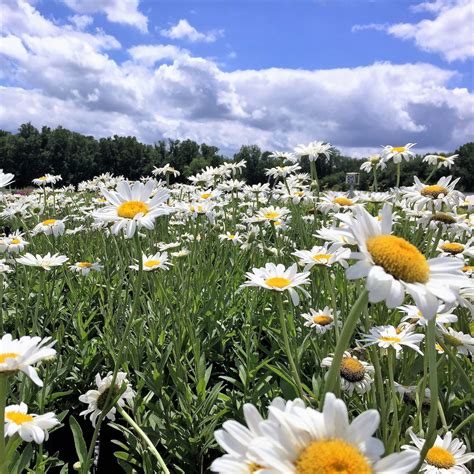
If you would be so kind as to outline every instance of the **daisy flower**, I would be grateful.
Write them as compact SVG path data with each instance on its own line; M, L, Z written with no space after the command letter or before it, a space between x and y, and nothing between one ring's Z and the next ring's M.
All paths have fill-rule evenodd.
M40 186L44 186L47 184L54 184L58 181L62 179L62 177L58 175L59 176L55 176L50 174L46 174L38 178L32 180L32 182L36 185Z
M65 230L65 226L63 220L55 219L46 219L35 226L32 232L34 236L35 235L41 233L48 235L52 235L56 237L64 234Z
M373 382L374 367L368 363L359 359L348 352L344 352L340 367L340 379L341 389L351 395L353 394L354 390L361 395L367 392ZM321 367L330 368L334 358L330 356L323 359L321 363Z
M83 276L87 276L91 271L100 271L103 267L104 266L97 262L79 261L81 262L77 262L69 267L71 270Z
M319 334L324 334L335 326L335 322L333 314L333 310L327 306L322 310L318 310L310 309L308 313L304 313L300 315L306 320L304 324L307 327L313 328ZM342 322L338 320L338 326L342 326Z
M108 202L107 205L93 212L93 216L96 220L114 224L111 229L113 234L119 234L122 230L127 238L132 238L137 229L144 227L148 229L153 229L155 219L160 216L170 214L173 210L164 204L169 196L168 192L162 188L156 190L154 181L150 180L144 184L136 181L132 186L126 181L120 181L117 185L117 191L109 191L103 186L101 190Z
M416 405L416 398L419 387L416 385L408 386L402 385L394 381L395 390L403 397L404 402L412 405ZM430 407L431 393L430 388L425 388L425 393L424 398L421 403L424 408Z
M358 197L349 198L347 193L340 193L331 191L321 198L321 202L317 205L319 209L326 214L331 211L336 212L345 211L352 208L358 201Z
M458 332L451 328L447 328L439 332L439 335L443 338L445 343L450 346L454 347L457 353L464 355L469 356L474 354L474 338L469 335L462 332Z
M48 439L49 435L48 430L56 426L60 423L55 414L51 412L41 415L33 414L29 414L27 405L23 402L18 405L10 405L5 408L5 436L13 437L17 433L21 439L27 442L35 442L39 444Z
M362 413L350 423L347 408L343 401L328 393L326 395L322 412L309 407L305 408L294 406L288 413L270 408L270 412L277 421L269 420L262 422L260 426L265 435L253 441L249 451L250 456L258 466L263 466L261 473L271 473L300 474L341 472L363 474L375 473L394 474L406 474L416 467L420 453L411 452L395 453L383 458L384 448L382 441L372 436L378 428L380 417L376 410L369 410Z
M386 168L386 164L382 161L381 156L377 154L373 155L372 155L360 166L360 170L362 170L368 173L370 173L375 166L375 169L382 169Z
M0 274L3 274L10 273L13 271L11 267L4 261L6 260L0 260Z
M439 306L439 299L451 305L456 301L460 288L468 285L468 280L461 270L463 264L458 258L440 257L429 260L413 245L403 238L391 235L392 225L392 206L385 203L382 212L382 217L380 221L369 214L364 208L358 207L354 210L354 216L341 215L337 216L347 224L357 243L359 250L350 256L359 261L347 270L346 275L349 280L366 277L366 287L369 293L369 301L373 303L384 301L390 309L402 305L406 293L410 294L425 318L430 319L434 317Z
M22 252L29 243L23 238L23 234L21 233L16 233L9 235L6 240L6 248L7 252L12 253L18 253Z
M469 257L474 258L474 247L472 244L472 239L464 244L458 242L454 242L449 240L441 240L437 246L437 250L441 252L441 255L446 256L455 256L460 258Z
M309 161L316 161L320 155L323 155L326 159L330 159L332 145L329 143L325 143L322 141L314 141L306 145L297 145L294 150L293 155L294 159L299 159L303 157L308 157Z
M404 345L411 348L422 355L423 355L419 347L420 343L424 338L424 334L415 334L413 328L409 327L403 329L399 331L393 326L388 325L384 326L377 326L370 329L369 333L362 338L362 342L364 342L364 348L375 344L384 349L393 348L398 354L402 349Z
M459 440L453 437L451 432L447 432L444 437L437 436L433 446L427 452L426 457L419 471L429 474L449 474L447 473L460 474L464 473L469 474L471 471L464 465L474 459L474 453L466 453L466 446ZM419 454L423 448L425 440L416 436L410 427L408 431L412 444L401 446L407 452Z
M90 390L79 397L79 401L88 404L88 408L79 414L86 416L90 414L91 423L95 426L98 417L103 409L108 397L112 382L113 376L111 371L102 379L99 373L95 378L97 389ZM118 372L115 381L113 392L110 398L111 400L117 396L124 389L116 403L119 407L123 407L126 402L134 399L135 393L127 379L127 374L123 372ZM114 405L105 416L113 422L115 418L116 409Z
M0 340L0 373L14 373L20 371L24 373L37 385L41 387L43 383L38 376L36 369L31 366L42 360L52 357L56 354L56 350L51 347L56 343L49 338L45 338L24 336L19 339L13 339L11 334L5 334Z
M299 263L305 265L304 270L305 272L310 270L314 265L330 267L335 263L339 263L342 267L347 268L348 266L346 259L350 258L351 253L350 249L343 248L338 244L333 244L330 246L326 245L322 246L314 246L310 251L303 250L294 252L292 255L296 256L299 260Z
M249 455L249 449L257 438L262 437L264 434L260 427L264 420L254 405L248 403L243 406L245 425L233 420L229 420L223 423L222 429L215 431L214 435L218 443L227 454L216 459L211 466L211 471L225 474L254 474L259 472L260 466L253 462ZM271 402L270 406L273 410L285 412L289 412L297 406L303 408L305 406L303 401L299 399L292 401L285 401L278 397ZM278 423L274 415L269 413L269 420Z
M440 169L441 167L445 167L449 169L454 165L454 161L459 155L457 154L449 156L436 155L432 154L431 155L427 155L423 158L423 162L426 162L434 166L437 166L437 169Z
M11 173L4 173L2 168L1 170L0 168L0 188L6 187L7 186L11 184L14 180L14 175Z
M389 145L383 146L382 155L382 160L385 162L392 160L396 164L400 163L403 160L408 161L413 158L414 158L415 154L411 150L417 143L407 143L405 146L395 147Z
M239 232L231 233L227 231L225 234L220 234L218 238L222 241L230 241L234 243L235 244L241 243L242 241L242 236L239 235Z
M454 189L460 178L458 178L451 182L452 176L443 177L439 179L437 183L433 185L428 185L423 183L415 176L413 186L402 189L402 196L406 201L408 205L413 205L415 210L427 209L433 211L439 211L445 206L452 208L461 204L464 200L464 195L460 192Z
M283 220L287 217L290 212L288 208L284 208L278 207L271 206L262 208L257 212L255 216L254 216L247 220L251 223L253 223L279 221Z
M278 166L273 168L267 169L266 168L265 174L266 176L271 177L274 179L280 178L284 178L301 169L299 165L295 164L296 165Z
M310 295L300 286L310 283L309 276L309 272L297 273L297 267L295 263L287 269L281 264L276 265L272 263L267 263L264 268L253 268L252 272L246 272L247 281L241 287L259 287L279 292L288 291L294 305L297 306L299 303L299 296L296 290L297 289L307 296Z
M143 270L147 272L156 270L161 269L168 270L170 265L173 265L169 261L167 252L163 252L161 253L159 252L149 256L142 254L142 264ZM139 270L139 264L134 264L129 267L135 270Z
M23 256L16 259L18 263L29 266L40 267L48 271L54 267L59 266L68 261L68 257L57 254L52 255L48 252L49 253L44 256L27 253Z
M423 327L427 327L428 320L424 317L422 313L416 306L412 305L405 305L397 308L405 313L401 320L402 323L406 322L413 325L418 325ZM454 323L458 321L458 317L450 312L445 311L445 305L440 305L435 315L436 323L441 329L446 324Z
M156 167L152 170L152 174L156 176L159 175L164 175L164 176L168 175L172 175L175 177L180 176L180 172L174 168L168 163L166 164L160 168Z

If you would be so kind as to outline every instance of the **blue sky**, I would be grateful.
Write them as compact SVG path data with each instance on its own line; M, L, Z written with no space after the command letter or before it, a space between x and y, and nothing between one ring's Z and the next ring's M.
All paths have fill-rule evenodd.
M11 130L28 119L36 125L62 125L92 135L130 134L150 143L161 138L189 138L215 144L230 154L244 143L256 143L267 149L290 149L298 143L318 139L330 141L347 153L362 156L378 145L417 142L422 150L450 151L474 136L473 62L472 5L469 0L435 0L426 2L402 0L211 0L207 1L157 0L6 0L0 34L0 128ZM14 111L7 104L16 104Z

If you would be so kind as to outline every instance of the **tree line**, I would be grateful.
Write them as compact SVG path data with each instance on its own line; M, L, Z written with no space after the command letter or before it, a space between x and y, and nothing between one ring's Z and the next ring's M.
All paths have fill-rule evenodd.
M30 186L33 179L48 173L62 175L62 184L75 184L106 172L124 176L133 180L150 174L154 167L160 167L168 163L182 174L174 180L185 182L186 178L199 172L208 166L217 166L231 159L246 161L247 165L243 172L243 178L250 184L267 182L266 169L283 164L281 159L271 158L271 152L262 150L256 145L245 145L231 158L221 155L217 147L203 143L199 144L192 140L159 140L153 145L141 143L133 136L116 136L98 139L59 127L54 129L44 126L39 130L30 123L20 125L17 134L0 130L0 169L15 174L15 186L20 188ZM362 161L355 158L344 156L336 149L330 159L317 160L317 172L323 188L345 190L345 173L358 172ZM458 188L467 191L474 191L474 142L463 145L455 153L460 154L451 170L440 169L432 179L448 174L461 178ZM408 162L403 162L401 169L401 185L411 185L415 174L422 180L427 177L431 170L430 166L422 162L422 155ZM387 190L393 185L393 169L390 164L387 169L379 172L379 188ZM366 190L370 188L372 176L360 171L359 189ZM309 163L303 159L301 163L303 172L309 172Z

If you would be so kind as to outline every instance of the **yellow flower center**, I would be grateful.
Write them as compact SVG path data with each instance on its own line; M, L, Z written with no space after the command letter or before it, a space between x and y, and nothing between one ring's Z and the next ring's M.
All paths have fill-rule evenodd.
M33 416L23 413L15 411L5 412L5 418L10 421L18 425L24 424L24 423L33 421Z
M388 273L397 279L410 283L426 283L429 278L429 266L425 257L417 248L404 239L399 237L388 235L383 235L370 238L366 241L367 249L376 265L380 266Z
M445 161L448 159L445 157L441 156L437 156L437 159L440 161Z
M431 217L431 221L435 221L440 222L447 224L452 224L456 223L456 219L452 216L446 213L439 212L434 214Z
M402 153L406 151L406 147L402 146L400 147L392 147L391 150L392 154L394 152L398 153Z
M298 197L302 197L305 193L302 191L296 191L295 190L294 195Z
M297 474L371 474L373 471L369 462L363 454L353 445L341 439L329 439L327 440L319 440L311 442L302 452L296 461L295 465Z
M312 255L312 259L317 262L327 263L330 260L331 256L330 254L317 254L313 256Z
M341 377L342 377L350 382L358 382L364 379L365 372L365 368L363 364L359 361L351 357L343 357L340 368L340 373Z
M236 235L235 237L235 234L229 234L228 237L230 239L235 239Z
M253 462L248 466L249 470L249 474L252 474L262 469L265 469L264 466L258 465L260 464L254 463Z
M427 186L421 189L420 194L424 196L430 196L428 197L438 198L441 194L445 195L449 193L448 189L442 186L438 185L430 185L432 186Z
M333 318L327 315L317 315L319 316L314 316L312 320L313 320L314 323L319 325L324 326L331 324L333 322Z
M58 221L55 219L48 219L44 221L41 223L45 226L55 225L54 224Z
M149 206L145 203L141 201L135 201L127 201L121 204L117 209L117 216L124 218L133 219L137 214L141 213L145 216L149 210Z
M207 199L211 197L213 195L210 193L204 193L199 196L203 199Z
M472 265L467 265L462 268L463 273L464 272L467 272L474 271L474 266Z
M144 263L143 265L148 268L152 268L152 267L160 265L161 261L159 260L149 260L145 262Z
M15 358L20 354L16 353L0 353L0 363L5 363L7 359L11 358Z
M275 211L270 211L264 214L264 216L265 218L270 219L275 219L279 217L280 215L281 214Z
M443 334L443 335L445 342L452 346L457 347L462 346L463 344L463 342L459 339L452 335L448 333Z
M371 156L369 159L370 162L373 163L378 163L380 161L380 157L376 155L375 156Z
M450 452L443 448L438 446L434 446L428 450L426 457L426 461L430 464L440 469L449 469L456 465L456 461L454 457Z
M265 280L265 283L269 286L273 288L277 288L281 289L287 287L291 282L291 280L287 278L281 277L272 277Z
M21 240L19 239L15 239L17 238L11 240L11 244L12 244L16 245L21 243Z
M82 268L90 268L92 267L92 263L88 262L78 262L76 265L77 267Z
M401 340L399 337L395 337L383 336L379 338L380 341L387 342L393 342L397 343L402 341Z
M441 247L442 250L449 253L454 254L458 254L463 252L464 250L464 246L458 243L444 243Z
M344 197L336 197L338 198L334 198L332 202L341 206L351 206L355 203L352 200Z
M47 177L46 176L42 176L38 178L37 179L41 181L46 181L47 179Z

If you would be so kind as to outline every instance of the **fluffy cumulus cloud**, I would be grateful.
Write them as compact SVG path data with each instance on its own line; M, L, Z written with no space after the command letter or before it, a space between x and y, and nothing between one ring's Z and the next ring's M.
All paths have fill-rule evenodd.
M217 38L223 35L223 30L212 30L208 32L204 33L200 32L195 28L185 19L180 19L178 23L168 29L161 30L161 35L168 38L173 39L182 39L187 40L193 42L205 42L209 43L214 42L218 39Z
M138 10L139 0L63 0L66 5L77 13L84 14L104 13L108 21L118 23L134 26L143 32L147 32L147 17Z
M383 144L419 143L420 149L450 151L474 136L474 95L464 88L451 88L449 84L457 72L427 64L403 64L377 63L363 67L322 70L278 69L224 71L212 60L192 56L190 51L168 44L141 44L125 50L115 38L98 30L93 33L84 31L84 23L71 22L61 26L47 20L31 5L21 0L7 0L0 39L0 69L3 73L3 85L0 89L0 128L12 130L27 120L36 125L64 126L80 132L100 136L115 134L135 135L147 143L162 138L187 138L214 144L229 152L246 143L255 143L267 149L288 149L299 143L317 139L328 140L343 149L358 154ZM118 63L109 56L112 50L120 50L125 59Z
M413 41L418 48L425 51L439 54L446 60L450 62L457 60L464 61L474 56L474 36L473 32L474 18L474 11L472 0L437 0L433 2L425 2L415 5L411 8L415 13L424 12L434 15L434 19L424 19L416 23L378 24L354 25L351 31L356 32L371 29L385 32L400 39Z

